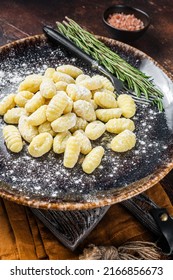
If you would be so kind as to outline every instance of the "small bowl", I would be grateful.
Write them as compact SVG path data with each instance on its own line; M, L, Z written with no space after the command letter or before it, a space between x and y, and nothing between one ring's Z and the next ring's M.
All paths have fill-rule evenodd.
M123 5L114 5L105 10L104 14L103 15L103 21L105 24L107 28L107 29L111 35L111 37L124 42L132 42L136 40L142 36L146 31L148 28L150 24L150 19L149 15L145 12L141 10L136 8ZM125 30L114 27L107 22L109 15L113 14L114 13L133 14L135 17L139 19L143 22L144 26L143 28L138 30L132 31Z

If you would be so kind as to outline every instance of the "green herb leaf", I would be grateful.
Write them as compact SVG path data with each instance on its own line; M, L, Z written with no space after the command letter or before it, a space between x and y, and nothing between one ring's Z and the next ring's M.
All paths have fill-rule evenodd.
M143 103L144 97L148 103L156 104L159 110L163 112L163 101L162 103L163 94L154 84L150 77L145 74L138 69L129 64L116 53L114 52L102 42L95 37L95 36L84 29L73 20L66 17L66 20L61 23L57 22L57 27L60 32L71 40L79 47L96 60L102 65L110 72L114 75L124 83L124 87L134 91L138 100L141 98L141 103Z

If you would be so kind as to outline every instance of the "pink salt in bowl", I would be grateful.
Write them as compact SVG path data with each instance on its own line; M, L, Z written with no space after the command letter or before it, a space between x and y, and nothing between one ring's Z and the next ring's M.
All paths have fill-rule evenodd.
M145 12L139 9L132 7L121 5L115 5L106 9L103 14L103 21L106 27L112 38L116 39L123 42L132 42L136 40L142 36L147 30L150 24L150 19L149 15Z

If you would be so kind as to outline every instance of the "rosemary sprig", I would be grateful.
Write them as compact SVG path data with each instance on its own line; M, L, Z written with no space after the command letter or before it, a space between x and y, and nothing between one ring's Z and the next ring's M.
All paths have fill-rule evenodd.
M57 27L60 32L71 40L79 47L105 67L105 68L123 82L126 88L135 92L135 93L139 100L141 97L141 101L145 99L153 104L156 104L159 110L162 111L163 109L163 104L162 102L163 94L160 90L156 88L151 79L151 78L144 73L139 70L128 63L117 54L114 52L102 42L99 40L92 34L87 31L81 27L73 20L66 17L66 20L61 23L57 22Z

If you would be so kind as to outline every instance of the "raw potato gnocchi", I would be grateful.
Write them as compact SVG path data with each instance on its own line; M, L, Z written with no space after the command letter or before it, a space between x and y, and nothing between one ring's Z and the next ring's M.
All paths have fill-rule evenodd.
M42 76L37 74L33 74L28 76L27 76L24 81L20 83L18 90L19 92L22 91L29 91L33 93L36 93L39 89L40 85L42 81Z
M40 107L28 117L28 124L32 125L33 126L38 126L42 124L47 121L46 115L47 105L44 105Z
M95 140L102 136L106 129L105 123L104 125L101 121L94 121L90 123L86 126L85 133L88 137L91 140Z
M66 114L71 112L73 108L73 100L72 102L71 98L67 97L67 100L68 102L63 112L63 114Z
M68 103L68 98L65 92L63 91L59 91L51 100L49 104L46 112L47 120L51 122L55 120L61 116Z
M88 123L86 120L79 117L76 118L76 122L75 126L70 129L70 130L72 133L76 131L77 130L83 130L84 131Z
M84 79L80 82L79 81L79 85L81 85L85 87L90 90L96 90L102 88L102 86L103 86L100 78L96 76L93 76L91 79L91 77Z
M15 100L15 94L11 94L7 96L2 99L0 103L0 115L4 115L8 110L14 108L16 104L15 103L14 98Z
M73 168L75 165L77 163L80 152L80 148L81 149L79 140L77 140L77 138L73 136L71 136L67 141L64 155L64 159L63 163L65 167L69 168Z
M29 99L30 100L34 95L32 92L28 91L19 91L16 95L14 99L15 102L17 106L21 107L25 107L25 106Z
M64 132L69 130L70 129L75 126L76 122L76 115L73 113L69 113L67 114L66 114L60 117L51 123L52 129L56 132Z
M114 87L111 82L107 77L99 75L94 76L97 77L101 80L103 89L106 89L112 92L114 92L115 88L114 90Z
M125 152L132 149L135 146L136 142L136 137L134 133L132 131L128 130L125 130L119 134L112 139L111 144L111 149L116 152Z
M58 154L64 153L65 151L67 141L71 135L72 134L68 131L64 132L63 132L56 135L54 139L53 146L53 151Z
M44 132L48 132L49 133L53 136L57 135L56 134L53 130L51 126L51 123L48 121L47 121L43 123L38 127L38 130L39 134Z
M118 134L127 129L131 131L134 131L135 130L135 126L133 121L129 119L123 118L116 118L118 119L113 119L109 120L106 124L106 128L108 132Z
M28 151L31 156L38 158L36 157L40 157L50 151L52 147L53 141L53 137L49 134L51 133L44 132L46 133L42 133L34 137L32 141L28 147Z
M104 122L107 122L112 119L116 118L120 118L120 117L122 113L122 109L118 108L115 108L111 109L100 109L96 110L96 115L98 119Z
M87 101L83 100L79 100L75 102L74 103L74 111L76 114L78 116L86 120L87 121L92 121L96 120L96 116L95 111L91 103Z
M90 153L86 156L82 164L82 168L85 173L90 174L100 165L102 158L104 154L104 150L102 146L98 146L94 148L93 148Z
M116 108L117 106L117 102L114 97L106 92L102 91L103 92L95 92L94 96L94 100L96 104L102 108L108 109L111 108Z
M55 83L56 89L58 91L66 91L66 90L68 83L67 83L63 81L59 81Z
M75 81L70 75L63 73L55 71L52 78L53 78L53 80L55 83L61 81L68 83L66 84L71 84L75 83Z
M28 115L26 109L22 108L13 108L9 110L8 109L7 114L6 112L4 116L4 120L6 123L13 124L18 124L19 120L22 115L26 115L26 116Z
M50 99L55 95L57 90L56 87L56 86L53 81L49 78L44 78L40 86L40 92L42 95L44 97L48 99Z
M85 80L86 79L90 78L90 76L85 74L81 74L76 78L75 82L76 84L80 84L80 82Z
M91 151L92 147L91 143L89 139L85 134L84 131L80 130L78 130L72 135L74 136L79 140L81 147L81 148L80 152L85 155L89 153Z
M45 103L45 99L41 94L39 90L30 100L26 103L25 108L28 113L33 113L35 111Z
M43 75L37 74L33 74L26 77L20 84L16 94L10 94L0 101L0 113L6 123L15 124L5 126L3 130L3 135L8 149L16 153L21 151L23 147L22 138L28 143L28 153L35 158L40 157L53 149L54 153L59 154L64 153L63 165L67 168L73 168L78 161L80 154L84 155L82 166L84 173L91 174L100 165L104 152L104 148L100 146L92 148L94 141L100 138L104 134L106 130L110 133L117 134L112 140L109 146L114 152L124 152L134 148L136 141L136 136L132 131L136 128L134 123L130 118L136 113L136 106L132 97L125 94L121 94L116 98L114 87L107 77L100 75L93 75L92 77L86 74L79 68L73 65L61 65L56 68L48 68Z
M21 136L18 130L15 126L10 125L3 127L3 136L8 149L13 152L15 153L19 153L22 149L23 148L23 144Z
M73 101L82 100L90 101L90 100L92 96L91 91L83 86L79 85L71 84L69 84L66 89L66 91L68 95Z
M136 105L132 97L126 94L123 94L119 95L119 96L117 100L118 104L118 105L122 110L122 115L126 118L130 118L134 116L136 111Z
M51 78L52 80L53 77L54 72L55 74L55 69L53 68L47 68L44 74L44 77Z
M60 65L62 66L58 66L56 69L56 71L58 71L66 74L74 78L76 78L84 72L79 68L75 66L71 65Z
M33 126L28 123L28 117L23 115L23 116L20 117L19 122L18 128L21 135L24 140L30 143L34 137L38 135L38 128Z

